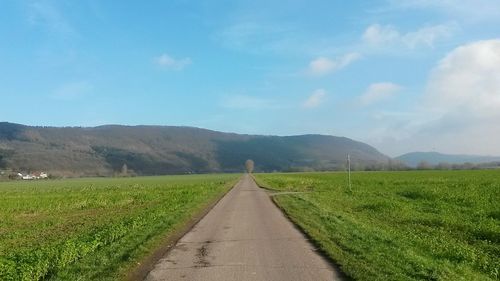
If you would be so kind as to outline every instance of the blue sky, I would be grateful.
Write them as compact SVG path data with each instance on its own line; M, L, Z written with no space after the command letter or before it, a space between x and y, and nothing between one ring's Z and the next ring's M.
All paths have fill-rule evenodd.
M2 0L0 7L0 120L33 125L70 126L92 126L106 124L186 125L239 133L285 135L316 133L344 136L367 142L390 156L412 151L436 151L458 153L500 155L500 14L500 2L496 0L459 0L303 1L104 1L92 0L70 1L32 1Z

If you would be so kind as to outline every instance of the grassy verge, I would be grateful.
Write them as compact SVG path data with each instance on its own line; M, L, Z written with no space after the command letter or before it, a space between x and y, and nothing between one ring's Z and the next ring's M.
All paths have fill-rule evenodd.
M0 182L0 280L113 280L120 279L146 255L161 243L163 237L180 227L209 202L229 189L236 181L239 175L207 175L151 177L111 179L83 179L52 181L22 182Z
M500 184L500 171L431 171L427 172L378 172L353 174L353 191L347 190L345 173L255 174L260 185L280 191L311 191L306 193L276 195L272 197L298 225L338 264L347 275L357 280L498 280L500 267Z

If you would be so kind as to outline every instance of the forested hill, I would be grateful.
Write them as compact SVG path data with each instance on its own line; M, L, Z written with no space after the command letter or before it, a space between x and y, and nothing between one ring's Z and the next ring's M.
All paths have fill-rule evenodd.
M148 175L184 173L236 172L243 171L245 159L254 159L256 171L330 170L342 169L347 153L351 154L353 164L359 167L386 163L388 158L369 145L346 138L322 135L278 136L245 135L188 127L160 126L128 126L110 125L95 127L35 127L3 122L0 126L0 169L10 169L14 171L45 171L53 174L71 176L109 176L120 172L125 163L130 174Z

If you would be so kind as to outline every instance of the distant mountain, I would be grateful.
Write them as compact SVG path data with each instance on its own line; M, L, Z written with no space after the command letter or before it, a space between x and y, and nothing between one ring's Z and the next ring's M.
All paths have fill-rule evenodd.
M3 122L0 126L0 169L8 168L18 171L45 171L55 174L71 176L106 176L119 173L125 163L129 171L142 175L185 173L228 172L243 171L245 159L254 159L256 171L284 171L313 169L318 170L330 170L341 169L345 162L346 153L350 153L354 165L360 167L388 162L388 158L369 145L346 138L322 135L278 136L242 135L189 127L157 126L128 126L110 125L95 127L35 127Z
M436 165L440 163L458 164L469 163L475 163L473 164L500 161L500 157L489 156L469 155L460 155L444 154L436 152L413 152L411 153L404 154L395 158L396 159L411 167L416 167L420 162L424 161L432 165Z

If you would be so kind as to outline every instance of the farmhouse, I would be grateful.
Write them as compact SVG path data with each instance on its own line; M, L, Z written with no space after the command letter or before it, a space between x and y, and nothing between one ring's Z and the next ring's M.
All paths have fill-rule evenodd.
M24 180L32 180L36 178L32 175L28 174L27 175L23 175L20 177Z
M34 172L36 173L26 174L25 175L21 173L16 174L19 175L17 176L24 180L31 180L42 179L46 179L48 178L48 174L44 172Z

